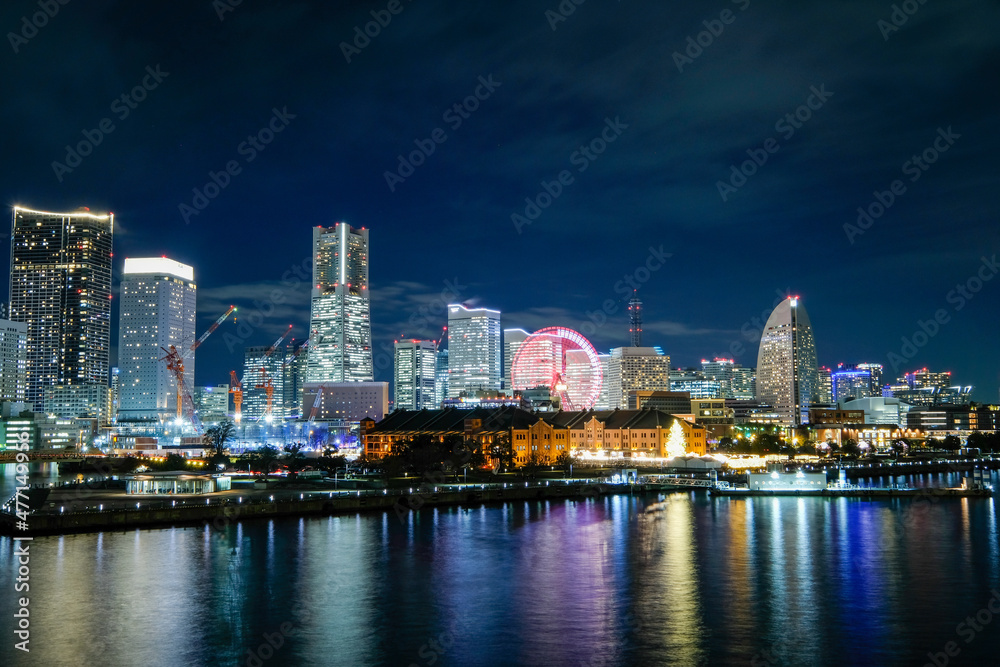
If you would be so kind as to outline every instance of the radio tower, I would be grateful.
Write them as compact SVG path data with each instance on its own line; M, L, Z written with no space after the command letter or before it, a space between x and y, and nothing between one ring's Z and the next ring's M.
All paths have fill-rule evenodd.
M641 347L642 343L642 319L641 308L642 304L634 290L633 296L628 304L628 309L630 320L630 330L631 346L636 347Z

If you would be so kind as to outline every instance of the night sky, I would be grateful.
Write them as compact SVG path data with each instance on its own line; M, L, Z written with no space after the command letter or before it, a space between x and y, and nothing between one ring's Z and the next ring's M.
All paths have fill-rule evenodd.
M999 381L997 255L1000 250L997 123L1000 5L982 0L896 3L867 1L809 3L717 0L713 3L589 0L585 2L456 1L288 2L67 2L41 29L25 28L21 18L40 11L37 1L9 0L0 7L3 152L0 174L4 203L48 210L112 210L116 215L115 272L125 257L165 255L196 267L200 332L234 302L246 327L227 323L198 351L197 384L224 384L246 345L268 345L291 323L297 338L307 337L309 265L312 227L342 221L371 229L372 318L378 380L391 380L391 357L382 353L395 337L439 337L447 300L500 308L504 327L568 326L586 333L601 352L628 343L625 275L637 283L645 308L645 344L659 345L682 367L719 355L755 366L758 328L780 294L798 294L811 315L821 364L876 362L887 365L887 379L919 367L953 371L956 382L976 385L977 400L996 401ZM66 147L86 140L84 131L101 142L69 172ZM236 175L208 201L194 195L229 164ZM418 150L417 143L435 148L411 174L398 159ZM374 38L355 38L374 13L387 23ZM893 198L881 215L857 226L859 206L876 213Z

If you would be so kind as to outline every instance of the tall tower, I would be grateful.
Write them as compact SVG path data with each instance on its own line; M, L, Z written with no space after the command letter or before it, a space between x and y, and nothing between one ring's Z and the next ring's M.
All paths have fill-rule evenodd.
M243 388L242 418L244 422L261 421L266 423L279 422L286 418L285 401L285 378L286 348L277 348L272 350L269 345L245 347L244 369L242 378ZM268 411L268 394L270 394L270 411Z
M760 343L757 367L756 392L758 401L772 405L785 426L799 426L807 420L809 407L819 402L819 378L816 347L810 320L805 309L800 303L798 297L788 297L776 307L767 320Z
M436 373L437 347L435 341L425 340L407 340L394 342L394 409L411 410L432 409L436 407L435 387Z
M642 316L641 309L642 303L639 299L635 290L633 296L628 304L628 309L630 321L630 345L633 347L642 347Z
M530 334L522 329L503 329L503 388L507 394L513 395L513 391L511 383L511 370L513 358L516 354L519 347L528 337Z
M177 394L176 377L161 359L173 344L182 355L195 343L196 311L196 289L193 267L166 258L126 258L120 288L121 301L119 330L118 399L117 413L119 422L162 422L175 418L177 411ZM193 354L184 361L186 387L193 392L195 361Z
M26 401L39 411L43 409L44 392L47 387L62 385L95 384L108 385L109 367L112 267L113 214L94 214L85 209L70 213L53 213L13 207L9 320L27 323Z
M470 309L458 304L448 305L449 382L448 398L456 398L464 391L498 391L501 387L501 374L500 311L483 308Z
M317 227L313 229L313 247L314 257L309 349L307 365L307 383L335 382L373 382L373 363L371 339L369 281L369 232L366 228L356 229L345 223L339 222L329 228Z

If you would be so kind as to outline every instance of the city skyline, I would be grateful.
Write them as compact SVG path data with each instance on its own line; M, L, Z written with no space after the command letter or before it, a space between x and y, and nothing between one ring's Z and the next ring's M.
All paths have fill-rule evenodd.
M470 12L449 13L439 1L409 6L370 45L347 58L339 46L371 18L367 7L262 8L244 4L222 17L201 2L163 8L115 6L115 17L66 9L0 65L13 94L2 112L18 161L4 165L5 204L61 210L85 206L117 213L115 290L122 258L167 255L198 269L200 333L232 302L240 306L241 333L228 326L206 342L196 384L217 384L241 364L243 347L268 344L293 322L296 340L308 338L309 228L341 221L375 230L371 291L376 380L391 379L392 339L439 337L441 302L482 303L505 313L505 327L572 327L604 351L628 343L627 302L635 285L643 305L644 344L660 345L682 367L716 355L753 366L757 332L777 299L797 292L808 300L826 365L865 359L899 373L923 366L951 369L984 400L996 400L1000 378L1000 352L989 343L996 326L991 263L997 241L997 203L977 184L993 172L989 110L997 107L997 90L975 84L972 75L989 61L991 7L963 13L928 5L886 39L877 26L881 9L846 5L785 10L750 5L690 64L684 50L708 18L696 7L637 6L613 11L581 9L554 27L530 2L478 8L492 28L484 35ZM296 36L296 50L280 49L273 63L245 44L229 49L235 35ZM459 64L442 70L423 35L448 35ZM99 54L100 78L89 69L63 70L75 45ZM781 146L750 176L736 175L771 137ZM447 137L418 166L409 157L439 126ZM66 149L87 140L83 133L102 140L70 167ZM560 194L531 220L524 198L546 203L543 182ZM12 5L0 11L0 24L18 26L24 12ZM403 115L381 108L379 95L388 89ZM846 43L853 47L839 59L816 58ZM61 89L76 92L72 106L61 103ZM608 145L599 155L588 148L598 138ZM723 200L717 182L738 189ZM899 196L890 187L897 177L907 189ZM406 82L413 71L422 72L419 87ZM781 40L781 35L811 35L809 40ZM513 213L531 221L517 230ZM115 129L99 131L105 116Z

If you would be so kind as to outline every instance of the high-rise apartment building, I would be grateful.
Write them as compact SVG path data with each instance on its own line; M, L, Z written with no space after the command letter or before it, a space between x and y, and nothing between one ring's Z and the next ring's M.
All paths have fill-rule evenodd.
M865 370L869 371L871 378L870 395L874 397L878 397L882 395L883 386L884 368L882 364L870 363L857 363L856 368L860 370Z
M366 228L356 229L345 223L339 222L329 228L317 227L313 229L313 249L314 257L307 381L311 383L338 382L369 382L373 380L373 360L370 315L369 274L369 232Z
M218 423L228 418L229 408L229 385L218 385L216 386L199 386L194 388L193 395L193 401L195 408L198 412L199 418L203 424Z
M670 379L670 358L658 347L622 347L613 349L608 364L607 382L608 386L608 399L611 408L627 409L629 391L667 391L671 390Z
M293 341L286 346L283 370L283 394L281 398L284 408L284 414L287 419L299 419L302 415L302 394L306 376L308 360L308 340L304 342Z
M818 367L818 399L819 403L827 405L834 403L834 398L832 374L832 370L827 367Z
M176 377L162 359L173 344L183 358L195 342L196 312L196 288L193 268L165 257L157 258L126 258L120 288L120 310L118 364L118 395L117 418L119 422L162 422L176 418L178 390ZM184 358L184 382L187 391L193 391L196 356L192 353Z
M831 381L834 402L846 401L852 399L862 399L871 397L872 380L870 371L853 368L839 368L831 373Z
M284 399L285 394L284 381L285 349L268 346L252 346L245 348L244 370L241 381L243 386L243 400L241 408L242 422L247 423L261 421L268 423L286 418Z
M449 356L447 347L438 350L436 357L435 378L435 409L439 409L448 397L448 393L449 379L448 375L449 367Z
M9 296L10 320L28 324L26 348L26 401L37 410L42 411L45 389L53 386L108 383L111 316L113 214L94 214L85 209L70 213L53 213L14 207L13 212Z
M766 322L760 343L757 367L756 391L758 401L772 406L784 426L798 426L808 421L808 410L811 405L818 403L819 392L818 366L815 342L810 320L798 297L789 297L780 303L773 311Z
M522 329L503 329L503 389L507 394L512 395L513 391L511 381L511 371L513 359L518 349L530 334Z
M501 390L501 348L500 311L483 308L468 308L459 304L448 305L449 382L448 398L458 398L462 392L497 391Z
M27 343L28 326L26 323L0 319L0 401L19 402L24 402L26 398Z
M436 409L436 386L437 346L434 340L407 340L394 342L394 409L413 410Z
M756 381L756 369L737 366L733 369L732 388L732 398L739 400L754 400L756 395L755 389Z

